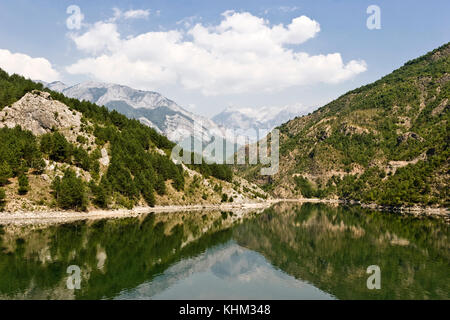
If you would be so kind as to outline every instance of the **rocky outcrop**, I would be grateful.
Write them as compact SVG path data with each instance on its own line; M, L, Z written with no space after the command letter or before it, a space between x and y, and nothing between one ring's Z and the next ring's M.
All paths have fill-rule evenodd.
M356 135L354 134L360 135L365 134L369 134L370 132L367 128L363 128L363 127L347 123L343 123L342 127L341 128L341 132L346 135L349 136Z
M414 132L407 132L397 137L397 145L399 145L411 139L420 141L421 142L425 141L424 140L423 138L416 133Z
M0 128L5 127L12 128L18 125L24 129L29 130L35 135L41 135L49 132L53 129L61 130L75 128L80 128L81 124L81 113L71 110L64 104L58 101L52 99L49 93L34 90L33 92L25 94L22 98L11 106L5 107L0 113Z

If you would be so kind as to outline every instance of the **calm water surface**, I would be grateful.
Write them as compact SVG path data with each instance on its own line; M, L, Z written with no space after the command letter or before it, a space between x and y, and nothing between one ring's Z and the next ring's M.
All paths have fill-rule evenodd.
M5 299L419 299L450 299L450 258L449 225L440 220L409 217L371 211L357 207L333 207L321 204L278 204L264 211L248 213L242 217L240 212L202 212L155 214L150 213L137 218L88 221L42 227L20 226L0 226L0 298ZM378 265L381 270L381 290L368 290L366 283L369 274L365 272L369 265ZM67 267L71 265L79 266L81 273L80 290L67 290Z

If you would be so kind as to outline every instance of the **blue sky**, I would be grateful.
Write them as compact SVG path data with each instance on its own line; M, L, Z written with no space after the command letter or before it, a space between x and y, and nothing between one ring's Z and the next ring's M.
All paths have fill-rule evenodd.
M329 0L313 1L183 1L179 0L163 1L50 1L0 0L0 66L8 71L27 73L34 76L42 74L41 78L56 78L70 84L88 80L95 80L116 82L143 89L158 91L195 113L212 116L228 106L251 107L296 105L300 110L321 105L352 89L373 81L401 66L406 61L421 55L449 41L450 37L450 0L422 1ZM65 12L69 5L78 5L84 17L80 30L69 30L65 22L70 15ZM381 29L370 30L366 27L367 7L374 4L381 8ZM139 10L146 13L133 19L125 13ZM114 19L113 7L121 11ZM141 35L147 35L145 42L140 43ZM29 63L32 70L22 68ZM47 62L32 59L45 58ZM303 20L294 20L305 15ZM339 57L329 55L338 53Z

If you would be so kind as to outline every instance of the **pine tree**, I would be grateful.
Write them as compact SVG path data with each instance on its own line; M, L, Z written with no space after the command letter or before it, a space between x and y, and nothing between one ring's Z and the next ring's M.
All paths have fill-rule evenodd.
M25 195L29 190L29 182L28 177L24 174L20 174L18 178L19 186L18 191L19 195Z
M0 186L6 185L5 184L9 181L7 180L13 176L13 175L12 171L9 165L5 160L4 162L0 163Z
M45 163L44 159L40 158L39 160L35 160L33 163L33 169L34 169L36 174L41 175L44 171L46 167L46 163Z
M166 187L164 179L160 176L157 176L155 184L155 191L160 195L164 195L166 192Z
M41 137L40 148L42 152L49 155L50 159L60 162L69 162L71 156L72 150L72 146L66 139L63 135L58 132L51 133L45 134Z
M151 187L142 192L143 197L146 202L150 207L154 207L156 203L154 192L153 188Z
M95 205L101 208L106 208L108 207L109 199L109 193L107 185L108 182L103 177L99 184L98 185L92 180L90 181L89 186L94 197L93 202Z
M87 209L88 200L86 194L85 185L82 179L77 177L75 172L70 169L66 170L62 179L56 177L52 184L52 188L59 207L63 209L74 209L84 211Z

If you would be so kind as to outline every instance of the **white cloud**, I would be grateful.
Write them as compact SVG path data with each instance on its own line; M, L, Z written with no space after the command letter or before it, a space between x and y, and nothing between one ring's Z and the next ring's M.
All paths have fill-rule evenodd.
M8 50L0 49L0 68L11 74L16 73L28 78L35 80L41 80L51 82L59 79L59 73L55 70L53 68L51 64L47 59L43 58L33 58L25 54L19 53L12 53Z
M124 12L115 6L112 10L113 10L113 17L108 20L107 22L113 23L122 18L125 19L139 19L148 18L150 14L150 10L149 9L145 10L140 9L136 10L129 10ZM159 12L157 12L156 15L159 15Z
M192 16L186 17L176 22L177 25L183 25L186 29L191 27L194 23L195 21L200 20L201 20L201 17L199 17L195 15L196 16Z
M135 19L146 18L150 15L150 11L148 10L128 10L130 11L126 11L124 14L125 19Z
M119 19L122 15L122 11L116 7L115 7L111 10L113 10L113 16L110 20L109 18L109 22L114 22Z
M69 35L76 45L78 49L95 55L100 53L106 50L113 51L118 49L121 44L120 35L117 30L117 25L112 22L97 22L86 32L80 36L76 34L72 33Z
M310 55L297 49L299 45L316 36L320 30L319 23L305 16L296 17L288 24L271 25L269 21L246 12L241 13L227 11L218 25L209 26L198 23L185 30L153 31L126 38L121 37L114 22L96 22L85 34L71 34L77 48L91 55L66 68L70 74L88 74L102 81L117 82L140 88L157 88L163 85L181 85L185 88L200 91L205 95L211 95L256 92L278 91L289 87L321 83L335 83L346 80L366 70L365 62L354 60L344 63L339 53Z

